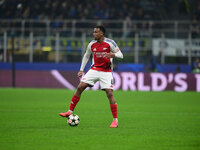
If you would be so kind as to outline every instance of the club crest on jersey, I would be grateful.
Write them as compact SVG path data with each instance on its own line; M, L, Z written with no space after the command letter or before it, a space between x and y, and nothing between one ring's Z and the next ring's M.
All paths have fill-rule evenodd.
M98 49L94 48L93 51L96 51Z

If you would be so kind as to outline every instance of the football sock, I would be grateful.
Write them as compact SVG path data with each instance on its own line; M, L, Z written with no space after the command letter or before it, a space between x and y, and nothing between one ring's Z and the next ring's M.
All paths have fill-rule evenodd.
M73 111L78 102L79 102L80 98L80 97L74 95L71 100L70 106L69 109L71 111Z
M111 104L110 106L113 117L113 118L117 119L117 104ZM117 120L116 119L116 121L117 121Z
M118 118L113 118L113 121L114 119L117 123L118 122Z

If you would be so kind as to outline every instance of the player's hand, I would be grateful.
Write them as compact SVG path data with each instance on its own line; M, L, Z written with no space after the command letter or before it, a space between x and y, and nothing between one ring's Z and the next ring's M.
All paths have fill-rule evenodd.
M77 75L78 78L81 78L83 74L83 71L79 71Z
M106 57L108 59L116 57L115 56L115 54L110 52L111 53L106 53L104 57Z

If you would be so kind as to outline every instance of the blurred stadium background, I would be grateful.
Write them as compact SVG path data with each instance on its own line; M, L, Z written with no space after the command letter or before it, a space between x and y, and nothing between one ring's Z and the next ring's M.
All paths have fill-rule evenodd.
M112 149L121 150L200 150L200 144L200 63L198 59L200 55L200 0L195 0L0 0L0 150L64 150L69 149L76 150L108 150ZM73 94L79 82L76 75L79 70L82 57L87 45L93 38L93 27L98 24L103 24L107 30L106 36L114 39L124 54L124 60L114 60L115 66L113 74L115 81L114 86L116 91L114 93L118 105L119 127L115 130L109 128L112 118L106 96L99 88L98 82L91 90L84 92L79 103L76 108L75 113L79 115L81 121L78 127L74 128L68 126L65 118L61 118L57 115L68 108ZM91 61L86 67L86 71L90 68Z
M199 63L197 59L200 57L200 2L196 0L179 0L175 1L171 0L106 0L102 1L100 0L94 1L90 0L82 1L76 0L72 1L34 0L0 0L0 68L3 76L2 70L10 70L14 67L18 70L48 70L52 69L74 71L78 71L82 57L88 43L93 39L92 33L94 25L103 24L107 30L106 36L114 39L122 51L125 57L122 61L115 60L115 71L152 72L175 73L180 72L191 73L195 73L199 72ZM11 86L11 80L7 84L3 78L0 86ZM195 77L199 83L199 76ZM15 65L10 64L14 62Z

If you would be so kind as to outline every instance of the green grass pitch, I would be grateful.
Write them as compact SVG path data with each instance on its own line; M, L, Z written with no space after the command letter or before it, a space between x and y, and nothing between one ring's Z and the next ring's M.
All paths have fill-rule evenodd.
M109 105L105 92L101 91L85 91L82 95L81 99L76 108L74 113L79 115L81 121L77 127L71 127L67 124L67 120L59 116L58 114L67 110L74 91L62 89L24 89L0 88L0 150L65 150L69 149L86 150L112 150L110 149L135 150L196 150L200 149L200 93L190 92L179 93L171 92L147 92L115 91L114 94L118 104L119 128L108 128L112 121L112 117Z

